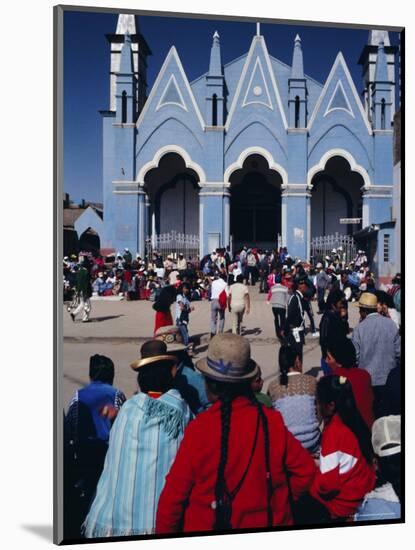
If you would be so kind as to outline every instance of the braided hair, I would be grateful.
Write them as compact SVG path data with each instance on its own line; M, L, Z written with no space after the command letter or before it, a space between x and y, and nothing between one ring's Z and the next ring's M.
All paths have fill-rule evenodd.
M240 383L229 383L216 381L206 378L206 382L209 390L213 393L219 396L221 404L221 441L220 456L215 487L215 499L214 507L215 511L214 530L223 530L232 528L231 522L232 512L232 501L241 487L249 468L256 445L257 432L255 439L250 458L246 469L240 481L231 493L226 485L225 471L228 458L229 442L233 400L240 396L245 396L257 410L261 422L264 435L267 490L267 506L268 526L272 526L272 510L271 506L272 486L272 482L270 466L270 448L268 423L262 406L256 398L251 387L251 381Z
M320 379L317 385L317 398L320 403L328 404L334 401L335 407L335 411L339 416L341 420L355 435L358 441L360 449L368 464L371 465L373 458L373 450L371 440L371 432L362 417L356 405L351 384L346 377L340 377L336 375L329 375Z

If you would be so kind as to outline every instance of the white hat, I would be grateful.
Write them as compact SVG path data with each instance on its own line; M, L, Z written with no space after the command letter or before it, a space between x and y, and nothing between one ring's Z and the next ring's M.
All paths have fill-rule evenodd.
M332 253L336 253L337 252L336 248L333 248L332 251Z
M318 264L317 262L316 268L322 268L323 267L321 262L319 262Z
M375 454L380 457L385 457L394 455L401 452L401 419L400 415L389 415L377 419L372 426L372 444Z

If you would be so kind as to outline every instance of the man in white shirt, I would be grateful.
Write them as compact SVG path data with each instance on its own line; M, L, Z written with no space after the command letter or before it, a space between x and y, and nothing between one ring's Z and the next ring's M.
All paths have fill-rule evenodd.
M211 286L211 328L210 332L212 337L216 335L216 332L222 333L224 329L226 302L225 307L221 308L220 306L219 299L220 294L225 290L226 294L228 294L227 289L227 284L225 280L217 275L216 274ZM219 322L217 321L219 316Z
M232 320L232 333L240 335L242 322L244 313L249 314L250 310L250 301L249 292L247 286L243 284L243 277L241 274L236 277L236 282L230 286L229 292L228 305L229 312L231 312Z

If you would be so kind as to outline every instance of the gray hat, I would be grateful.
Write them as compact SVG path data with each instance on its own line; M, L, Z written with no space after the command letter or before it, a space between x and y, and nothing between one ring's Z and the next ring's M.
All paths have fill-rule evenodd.
M251 357L251 351L249 341L241 336L229 333L223 333L213 337L209 344L207 353L207 357L200 360L196 363L196 368L207 377L214 380L219 381L234 383L250 380L256 376L259 368L255 361Z
M183 342L182 336L180 330L177 326L171 325L159 327L154 336L156 340L160 340L167 345L167 352L181 351L187 349L187 346Z

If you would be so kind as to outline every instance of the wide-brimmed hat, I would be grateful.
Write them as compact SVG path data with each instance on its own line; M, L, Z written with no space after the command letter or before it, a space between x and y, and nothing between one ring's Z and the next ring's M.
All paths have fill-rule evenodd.
M167 351L167 347L165 343L157 339L153 339L146 342L142 345L140 350L141 358L135 361L130 364L131 368L136 371L145 365L154 364L155 367L158 363L160 365L171 364L173 367L177 362L177 358L172 355L168 355Z
M366 292L365 292L361 294L359 301L359 307L367 309L372 309L376 310L377 308L377 303L378 301L376 295L372 293Z
M254 378L257 374L259 368L255 361L251 358L251 351L249 342L243 337L235 334L227 333L215 335L210 341L207 353L207 357L200 360L196 363L196 367L203 375L214 380L235 383Z
M167 347L167 351L170 352L179 351L187 349L187 346L183 342L182 336L180 331L178 327L173 325L170 325L161 327L157 330L155 334L155 338L165 343Z

